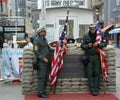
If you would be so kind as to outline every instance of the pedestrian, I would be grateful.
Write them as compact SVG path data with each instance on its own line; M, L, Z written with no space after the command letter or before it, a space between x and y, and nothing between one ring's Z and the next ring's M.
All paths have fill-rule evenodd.
M27 37L25 38L26 42L26 46L33 47L33 44L31 42L29 37Z
M34 32L34 33L31 37L30 39L31 41L32 44L33 42L37 36L37 33L38 32ZM36 30L38 31L40 29Z
M89 32L84 35L83 38L83 42L81 44L81 48L86 52L84 53L88 56L89 60L86 61L88 61L87 65L85 65L86 72L88 80L88 84L92 95L94 96L98 96L99 94L99 86L100 80L101 64L100 53L97 52L96 48L102 48L108 45L107 44L106 42L98 43L96 41L97 30L96 29L96 24L91 24L89 27Z
M41 28L37 30L37 39L36 37L33 43L33 49L34 53L37 58L38 62L38 71L37 69L38 73L38 97L44 98L48 98L48 96L45 91L47 82L48 80L49 73L51 62L51 55L54 51L53 49L49 47L47 40L45 37L46 36L46 32L45 28Z

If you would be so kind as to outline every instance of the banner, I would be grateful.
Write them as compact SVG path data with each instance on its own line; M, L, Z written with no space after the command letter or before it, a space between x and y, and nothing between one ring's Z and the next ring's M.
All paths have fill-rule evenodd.
M23 49L13 49L5 48L3 49L2 50L2 71L1 72L3 80L9 80L20 79L22 74L23 64L22 53L23 55Z

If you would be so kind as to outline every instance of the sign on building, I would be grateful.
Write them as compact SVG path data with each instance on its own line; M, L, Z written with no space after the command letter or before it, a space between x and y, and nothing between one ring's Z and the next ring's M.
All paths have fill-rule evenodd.
M8 40L12 38L12 36L16 34L18 39L19 40L23 40L25 36L26 32L25 27L25 18L21 17L6 17L4 18L3 19L3 27L4 37L8 39Z
M52 0L45 3L47 4L45 5L50 6L54 6L52 7L56 6L54 7L58 6L71 7L81 7L85 6L85 0Z

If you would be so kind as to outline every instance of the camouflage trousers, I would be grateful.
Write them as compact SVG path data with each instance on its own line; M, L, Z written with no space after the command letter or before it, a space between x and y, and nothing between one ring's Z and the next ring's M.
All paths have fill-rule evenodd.
M100 68L101 64L100 57L99 55L92 55L94 56L89 56L89 62L86 69L88 79L88 83L90 88L90 90L94 90L95 89L99 90L100 77L101 67Z

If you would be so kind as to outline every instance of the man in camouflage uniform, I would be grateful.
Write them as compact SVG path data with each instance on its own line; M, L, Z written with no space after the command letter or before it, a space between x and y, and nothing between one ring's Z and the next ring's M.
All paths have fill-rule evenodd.
M37 38L34 40L33 45L33 50L36 56L38 61L39 61L38 72L38 97L45 98L49 97L48 96L45 92L46 86L46 84L48 80L50 66L51 58L51 53L55 52L54 51L54 50L50 48L47 41L45 37L46 36L46 32L45 28L41 28L37 30L37 34L38 34Z
M86 72L88 73L86 73L88 78L88 82L90 89L91 92L93 96L95 96L99 95L99 88L100 76L101 66L100 55L97 51L96 48L102 48L106 46L108 44L104 42L103 44L103 42L98 44L96 41L96 33L97 35L96 30L96 24L91 24L89 27L89 32L84 35L82 45L81 43L81 47L84 51L85 49L85 54L88 55L89 59L89 61L87 65L85 66L86 68Z

